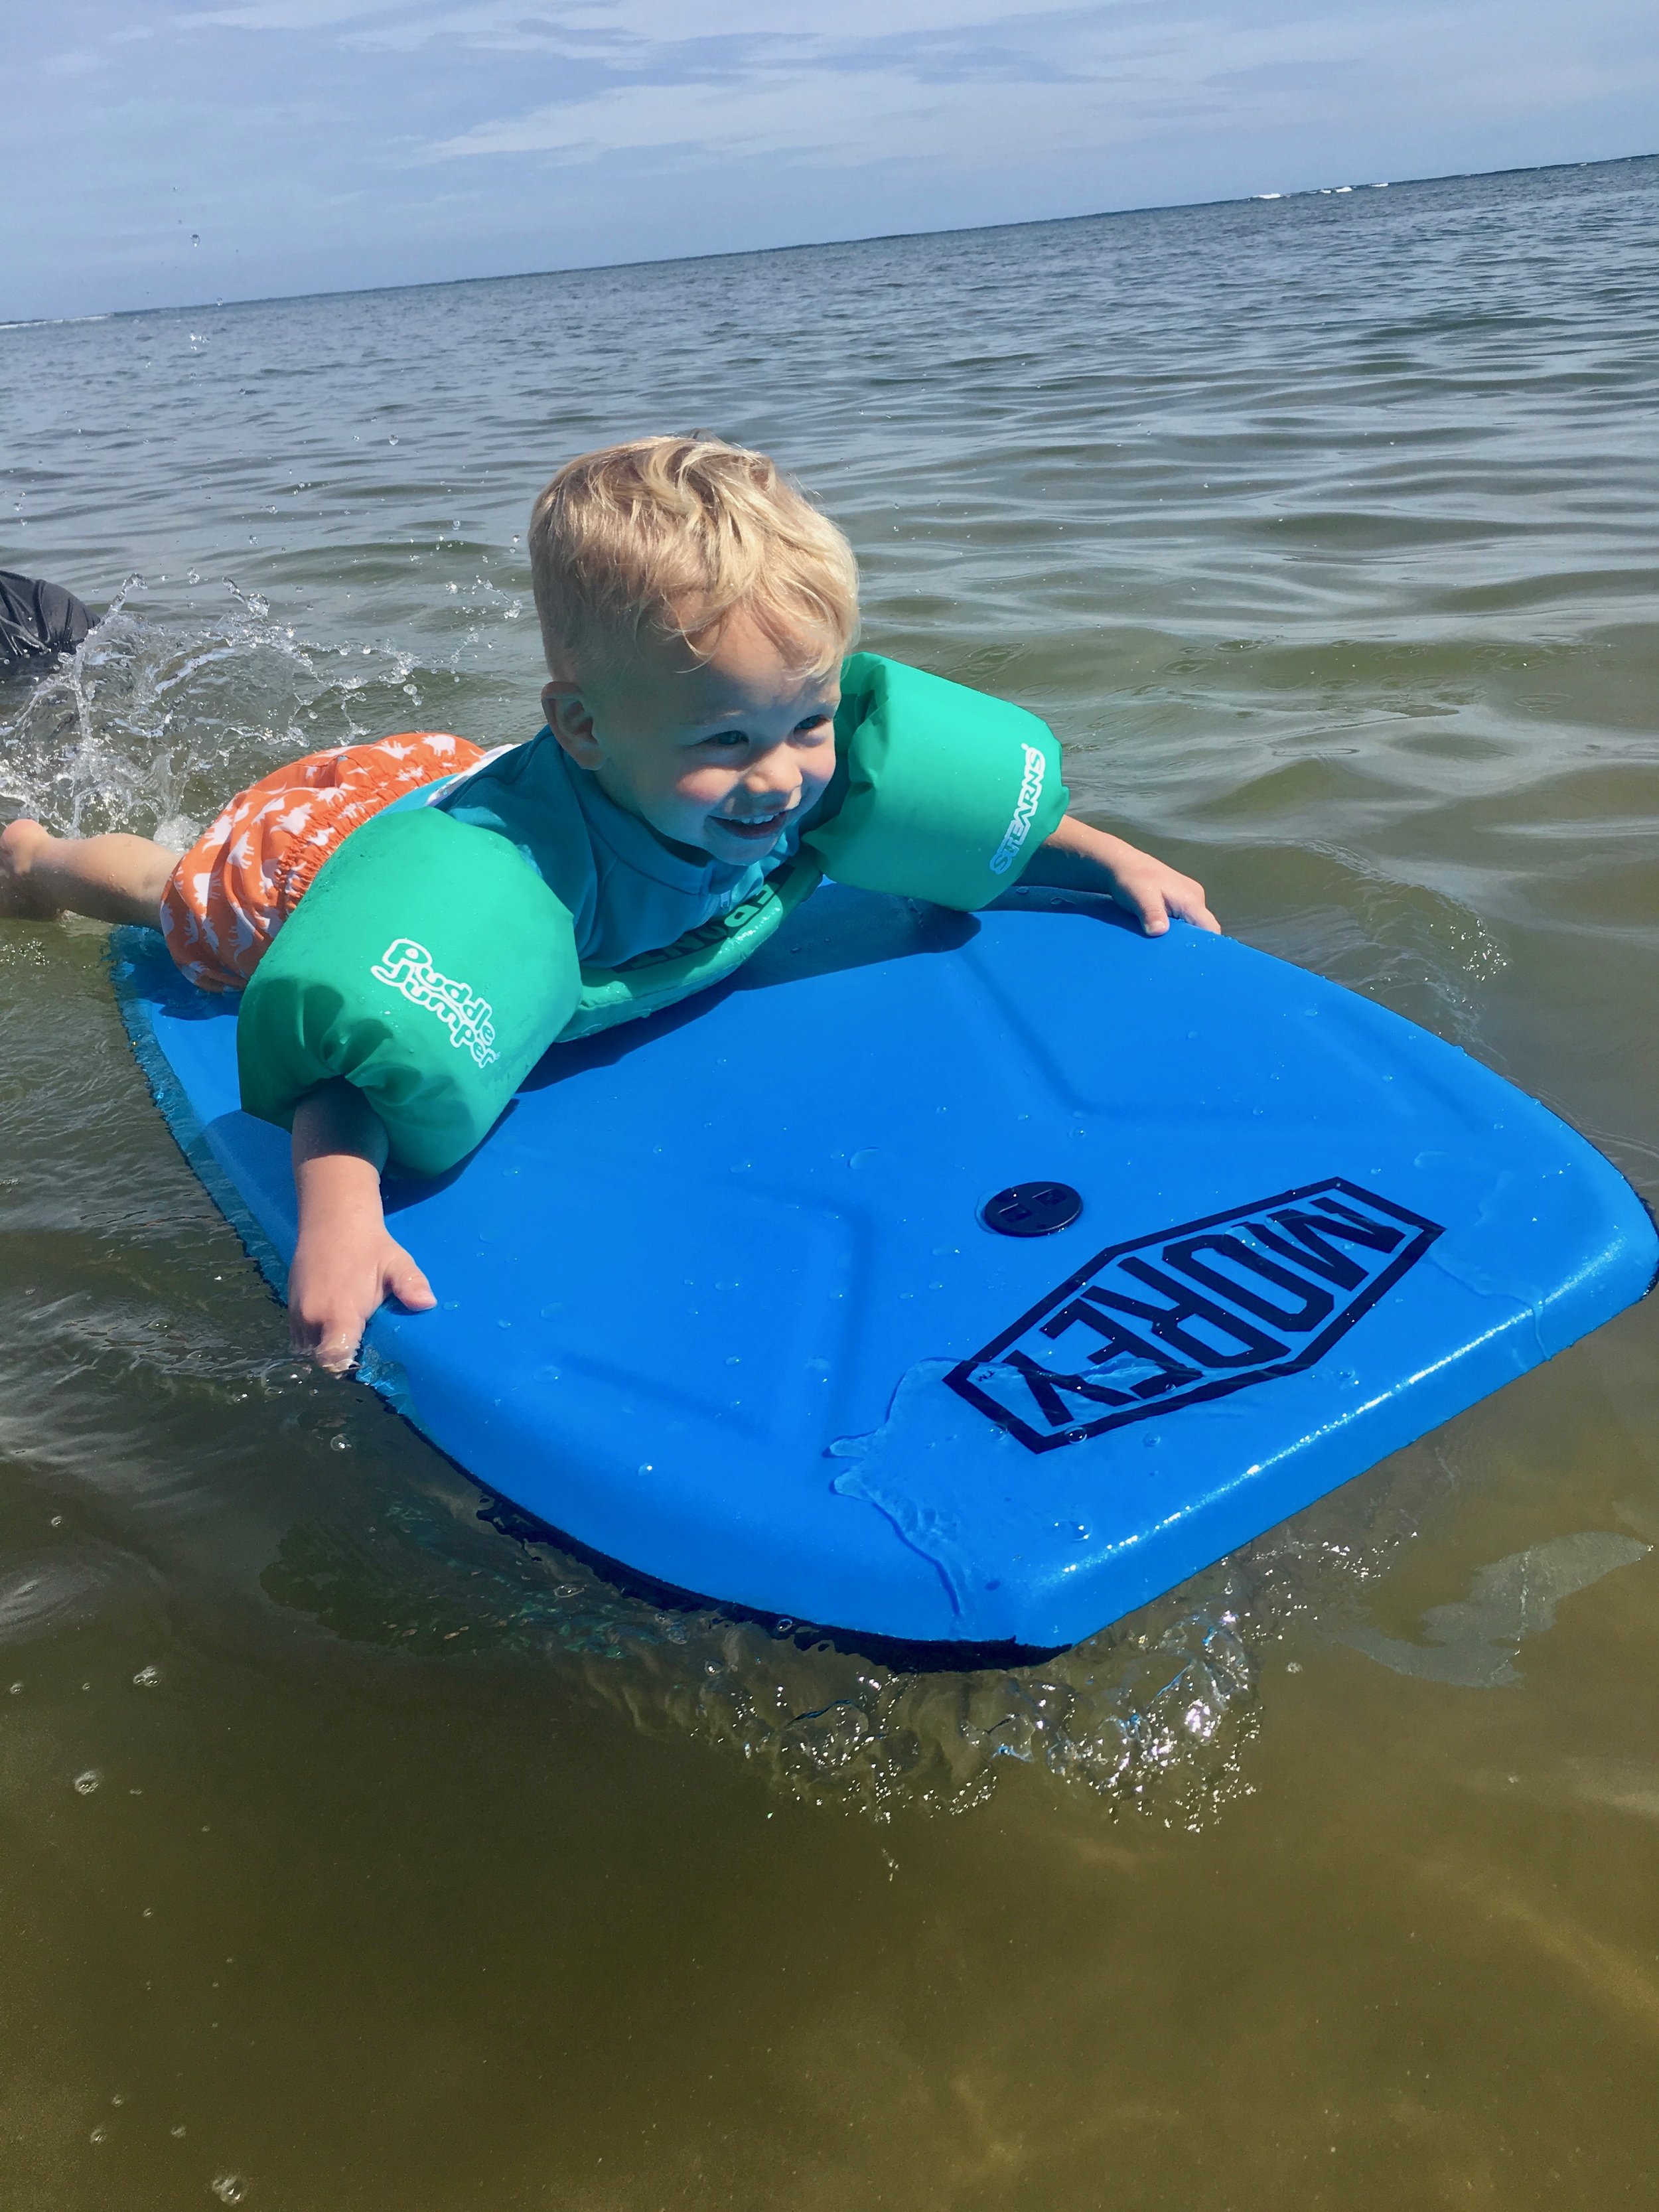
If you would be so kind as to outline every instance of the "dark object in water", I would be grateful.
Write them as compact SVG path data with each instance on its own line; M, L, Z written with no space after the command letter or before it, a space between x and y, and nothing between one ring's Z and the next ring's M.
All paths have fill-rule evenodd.
M94 623L86 605L64 586L0 569L0 678L75 649L83 641Z

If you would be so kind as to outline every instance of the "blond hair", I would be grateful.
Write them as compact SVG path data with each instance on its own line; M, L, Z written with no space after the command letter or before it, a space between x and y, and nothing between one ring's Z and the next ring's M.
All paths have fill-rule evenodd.
M647 631L684 641L699 658L714 649L722 624L736 611L748 614L803 673L827 671L851 647L858 623L856 562L845 537L766 456L705 434L650 437L586 453L567 463L540 493L532 513L529 548L534 596L550 671L564 678L614 661Z

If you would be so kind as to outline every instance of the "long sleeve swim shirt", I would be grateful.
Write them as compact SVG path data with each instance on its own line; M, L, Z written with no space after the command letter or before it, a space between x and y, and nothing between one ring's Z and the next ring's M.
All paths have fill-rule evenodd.
M804 811L766 853L741 866L669 845L641 819L611 799L594 773L575 763L546 728L534 740L492 753L477 768L395 801L396 809L435 805L461 822L506 836L564 904L572 916L578 957L584 965L611 968L674 943L689 931L744 902L795 851Z

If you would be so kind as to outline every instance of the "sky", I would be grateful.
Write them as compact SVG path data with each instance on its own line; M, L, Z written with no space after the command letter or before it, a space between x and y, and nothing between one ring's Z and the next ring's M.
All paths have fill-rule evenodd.
M0 250L0 321L475 276L1243 197L1260 192L1613 157L1659 150L1659 7L1643 0L1124 0L1070 7L1012 0L848 0L813 9L795 0L224 0L212 6L93 0L52 9L0 0L10 64L0 169L11 215Z

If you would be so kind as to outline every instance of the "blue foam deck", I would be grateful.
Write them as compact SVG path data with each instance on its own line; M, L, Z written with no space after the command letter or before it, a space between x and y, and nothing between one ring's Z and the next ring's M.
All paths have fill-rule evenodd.
M1468 1056L1358 996L1239 945L1180 926L1158 941L1119 925L1103 902L1032 890L975 917L825 886L729 986L666 1014L551 1051L486 1145L443 1182L388 1187L392 1226L433 1281L439 1311L375 1317L368 1342L404 1371L410 1420L480 1480L582 1545L668 1584L763 1613L899 1639L1065 1646L1160 1593L1559 1351L1645 1292L1659 1262L1653 1224L1627 1182L1577 1133ZM238 1110L233 1001L199 995L176 975L155 937L123 933L117 984L142 1057L177 1079L159 1095L182 1139L197 1129L283 1260L295 1233L286 1136ZM982 1227L978 1209L1001 1187L1059 1180L1082 1194L1081 1218L1057 1234L1013 1239Z

